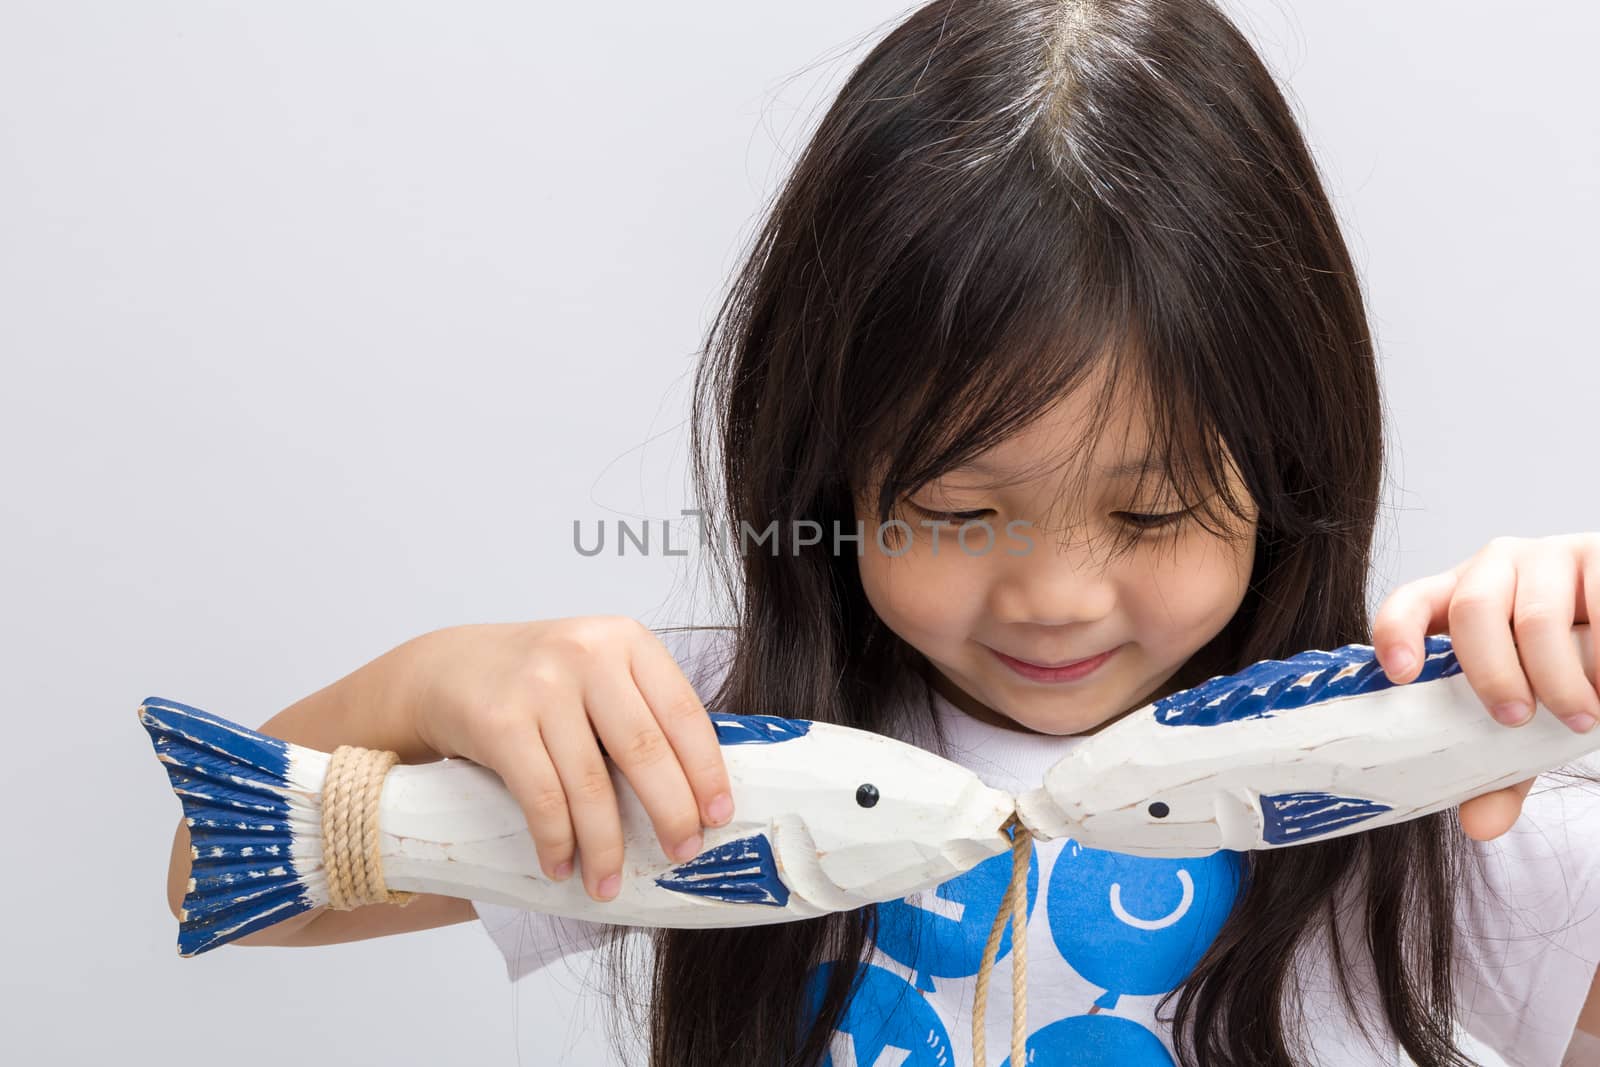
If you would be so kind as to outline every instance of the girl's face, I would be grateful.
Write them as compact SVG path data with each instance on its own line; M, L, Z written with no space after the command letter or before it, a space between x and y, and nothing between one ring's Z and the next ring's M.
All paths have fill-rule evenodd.
M1156 698L1189 658L1221 631L1242 603L1254 559L1256 508L1250 506L1247 527L1235 522L1236 540L1219 538L1190 516L1152 529L1150 517L1179 513L1185 505L1163 475L1116 469L1145 459L1150 437L1140 406L1121 394L1106 428L1087 456L1078 444L1100 390L1093 381L1066 397L1035 423L961 468L912 493L893 515L915 531L909 541L890 530L880 548L870 495L858 492L855 509L865 531L859 569L868 600L888 627L926 657L936 671L935 687L958 707L980 720L1058 736L1089 731ZM1082 677L1043 681L1008 663L1002 655L1049 668L1110 654ZM1076 499L1061 494L1073 477L1088 488ZM963 521L982 520L970 528L963 548L956 535ZM1074 455L1077 466L1048 462L1058 455ZM1246 494L1230 462L1229 474L1242 500ZM995 533L989 550L984 525Z

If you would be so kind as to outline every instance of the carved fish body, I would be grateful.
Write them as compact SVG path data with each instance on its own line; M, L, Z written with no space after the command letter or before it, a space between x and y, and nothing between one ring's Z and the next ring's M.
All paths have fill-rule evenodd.
M1151 856L1199 856L1216 851L1276 848L1374 828L1424 815L1570 762L1600 746L1600 729L1578 735L1541 706L1526 724L1510 729L1489 717L1461 670L1448 637L1427 637L1425 663L1417 679L1397 686L1384 673L1371 646L1355 644L1260 662L1145 706L1085 740L1047 772L1042 786L1017 798L1018 819L1038 837L1071 837L1088 846ZM1588 626L1577 626L1572 635L1589 678L1596 675Z
M542 875L523 811L496 773L463 759L394 767L387 772L379 802L382 869L388 889L451 895L609 923L676 927L746 926L794 920L893 899L935 886L1012 847L1003 826L1014 812L1009 794L987 787L969 770L915 746L865 731L772 716L714 715L736 806L732 823L705 831L705 849L686 864L668 859L642 806L625 779L613 769L624 833L625 865L618 896L603 903L588 897L577 875L556 883ZM272 738L187 705L152 697L139 710L190 826L193 868L180 925L179 950L184 956L203 952L329 901L322 850L321 797L330 755Z

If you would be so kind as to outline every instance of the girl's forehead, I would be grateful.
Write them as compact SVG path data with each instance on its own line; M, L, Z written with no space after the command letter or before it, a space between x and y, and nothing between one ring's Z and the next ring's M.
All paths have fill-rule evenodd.
M1099 383L1087 383L1065 395L1032 422L996 445L953 467L948 473L1017 481L1072 469L1088 477L1114 479L1155 476L1167 469L1163 457L1154 453L1160 441L1150 425L1147 402L1130 386L1108 387Z
M1095 360L1077 379L1025 421L1000 436L985 436L985 422L965 422L959 410L924 411L918 419L926 424L949 426L924 444L923 457L934 465L917 470L910 454L878 449L856 491L878 493L893 470L899 493L929 482L978 491L1031 486L1053 486L1057 492L1133 491L1170 482L1186 493L1204 491L1218 479L1227 480L1227 450L1217 428L1172 395L1161 405L1137 357ZM962 439L984 443L963 450ZM1212 455L1222 463L1212 472Z

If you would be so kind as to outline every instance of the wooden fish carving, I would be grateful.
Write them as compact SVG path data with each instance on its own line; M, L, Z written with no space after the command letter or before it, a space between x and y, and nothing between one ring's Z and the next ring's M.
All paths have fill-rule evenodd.
M1566 764L1600 747L1600 729L1576 734L1541 704L1526 724L1508 728L1490 717L1463 674L1448 636L1428 636L1421 673L1407 684L1389 681L1370 646L1359 644L1261 662L1144 706L1085 740L1046 772L1042 787L1020 795L1017 816L1037 838L1070 837L1090 847L1162 857L1198 856L1217 851L1276 848L1353 833L1418 817ZM1591 684L1596 670L1588 625L1571 632Z
M637 796L619 772L612 770L624 831L624 867L618 896L603 903L590 898L576 875L557 883L542 875L523 811L495 772L457 758L389 768L379 800L382 872L389 890L450 895L609 923L671 927L748 926L787 921L856 908L929 889L1012 847L1004 826L1014 813L1010 795L984 785L971 771L913 745L865 731L775 716L717 714L712 717L730 778L735 814L731 823L704 831L705 850L681 864L667 857ZM138 710L183 807L191 838L192 873L180 920L179 951L185 957L203 952L328 902L320 810L330 755L270 737L177 701L151 697Z

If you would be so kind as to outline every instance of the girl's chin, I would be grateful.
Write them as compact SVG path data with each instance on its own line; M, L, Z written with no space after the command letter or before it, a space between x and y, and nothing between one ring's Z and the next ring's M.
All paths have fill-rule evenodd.
M1051 736L1069 736L1093 731L1116 716L1103 714L1096 708L1086 708L1079 702L1075 706L1065 705L1061 697L1047 692L1040 694L1036 686L1023 695L1012 691L997 691L985 686L977 699L963 692L964 699L950 701L971 717L988 724L1018 731Z
M1077 686L1042 685L1017 676L995 663L992 658L983 670L975 672L983 684L975 684L965 675L939 670L936 687L949 702L972 718L999 727L1041 735L1066 736L1091 732L1118 716L1117 712L1104 712L1103 696L1087 705Z
M1043 708L1032 714L1019 710L1016 714L1007 716L1017 727L1041 734L1064 737L1094 732L1117 716L1099 714L1091 710L1085 713L1085 709L1073 709L1078 713L1070 715L1063 715L1060 708L1053 709Z
M1056 687L1031 683L1021 679L1002 679L1000 684L987 687L989 698L982 703L1019 728L1042 734L1065 736L1093 733L1145 703L1127 703L1135 694L1129 693L1119 701L1117 685L1101 687L1092 696L1073 686Z

